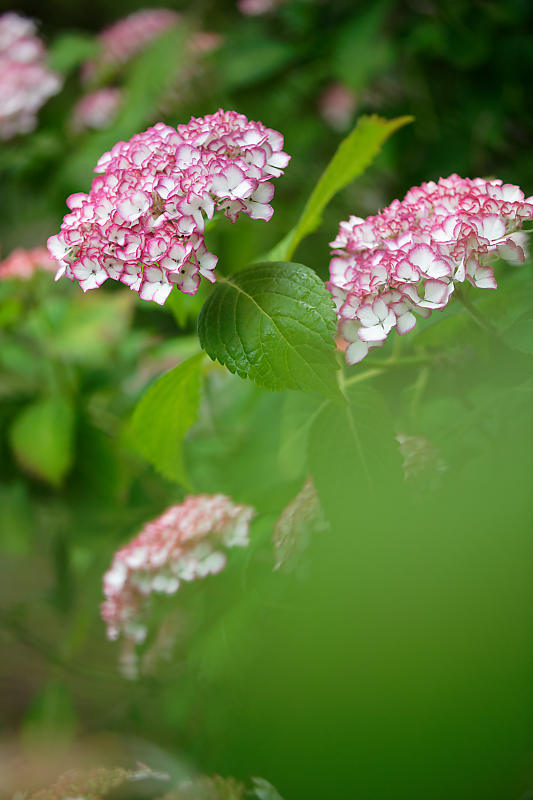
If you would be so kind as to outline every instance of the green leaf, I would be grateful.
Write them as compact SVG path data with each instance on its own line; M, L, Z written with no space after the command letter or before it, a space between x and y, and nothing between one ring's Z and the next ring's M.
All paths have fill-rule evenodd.
M275 499L277 487L281 479L278 463L279 431L284 398L283 394L267 392L250 381L245 381L223 369L209 370L205 386L203 401L198 421L185 443L186 464L196 491L210 493L219 492L232 496L238 496L241 501L262 509L270 508ZM294 396L314 397L291 391Z
M195 295L188 295L176 290L172 291L168 297L165 305L171 312L177 324L181 328L186 327L191 320L196 320L204 302L207 296L207 291L206 282L201 282L199 289Z
M295 56L295 51L293 46L283 42L279 39L267 39L263 36L235 36L229 39L222 51L218 55L218 79L225 89L233 90L248 86L271 77L286 69Z
M73 458L74 411L69 401L65 397L58 396L45 399L26 407L16 418L10 430L10 443L14 453L21 466L29 472L56 487L60 486L71 465Z
M309 467L322 503L331 522L340 515L348 522L356 507L359 513L374 506L377 500L385 495L390 499L395 487L401 479L400 457L390 416L382 395L369 387L357 385L349 388L346 393L348 401L342 408L329 402L318 415L311 429L308 449Z
M48 683L32 701L24 719L21 733L23 741L29 746L47 742L60 743L64 745L72 740L76 731L78 720L70 692L65 683L57 678Z
M27 484L21 480L15 483L0 485L0 552L5 555L16 556L28 556L31 550L32 536L36 528L35 509L30 500Z
M395 57L395 42L383 35L382 30L387 17L390 13L391 7L390 0L371 3L364 12L356 15L345 25L339 27L339 34L335 44L333 59L333 67L337 78L357 92L366 89L376 75L388 68Z
M530 315L517 321L505 332L504 341L512 348L529 355L533 355L533 317Z
M112 358L119 343L125 339L126 332L130 324L134 308L134 297L128 293L106 294L74 295L68 304L61 302L42 303L34 322L32 332L35 337L39 337L52 316L56 312L57 316L54 320L54 329L46 334L52 353L67 362L99 366Z
M304 237L313 232L320 225L322 212L333 197L357 177L362 174L378 154L384 142L397 130L412 121L412 117L406 116L388 120L374 115L361 117L353 131L343 140L309 198L297 224L270 252L267 257L270 260L289 260Z
M280 444L278 456L278 470L285 479L295 479L303 474L306 470L307 443L310 429L315 419L328 401L317 396L304 394L299 391L285 394L281 417Z
M57 37L49 48L47 61L51 69L66 75L71 72L84 61L98 54L99 46L95 38L82 33L66 33Z
M335 377L336 365L334 339L336 327L332 299L323 282L313 271L303 265L291 263L261 263L240 271L229 278L219 278L216 287L202 309L198 325L201 345L213 360L217 360L242 378L249 378L261 386L274 390L285 388L319 392L329 397L339 399L340 393Z
M204 353L199 353L180 364L159 378L144 395L134 410L128 432L128 440L135 449L166 478L188 486L183 457L183 442L188 431L197 419L200 393L201 364Z

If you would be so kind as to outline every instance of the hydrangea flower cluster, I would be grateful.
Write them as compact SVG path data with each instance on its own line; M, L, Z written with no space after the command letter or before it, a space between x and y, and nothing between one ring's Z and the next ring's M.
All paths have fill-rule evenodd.
M51 259L47 251L44 247L38 247L27 250L18 248L10 254L7 258L0 263L0 280L13 278L21 280L28 280L38 271L42 270L50 272L54 272L57 266L56 262Z
M177 12L164 8L139 10L118 21L102 31L98 38L100 51L97 59L86 62L82 69L82 79L89 82L99 73L106 69L119 67L145 48L156 38L180 21L180 16Z
M99 130L107 128L115 118L122 101L122 90L112 87L108 87L93 91L85 95L77 102L72 111L71 126L73 131L79 133L90 129Z
M234 504L226 495L191 495L181 504L170 507L160 517L146 525L138 536L115 554L111 567L104 576L103 583L105 599L101 608L102 617L107 625L108 638L115 640L122 634L128 641L140 643L146 638L147 629L142 618L152 594L174 594L183 580L187 582L220 572L226 564L226 550L233 547L246 547L249 542L249 525L255 510L249 506Z
M109 278L119 280L139 292L141 298L163 304L174 286L189 294L196 294L202 276L213 283L217 257L207 250L204 239L205 221L219 211L233 222L241 212L255 219L269 220L274 211L269 204L275 191L270 179L281 175L290 158L283 150L283 135L236 112L220 110L214 114L179 125L176 130L160 122L126 142L119 142L100 158L95 170L100 175L94 180L89 194L77 193L66 199L71 212L64 217L60 233L48 239L49 252L60 264L56 279L65 274L72 280L78 280L84 291L96 288Z
M396 200L377 215L364 219L353 216L346 222L341 222L338 236L332 243L333 257L330 263L330 288L336 302L340 336L349 343L345 351L347 364L353 364L362 360L371 348L381 345L394 327L399 334L410 332L416 323L415 313L425 317L446 306L457 282L468 281L477 288L497 288L489 259L497 255L513 261L524 261L524 253L515 236L524 221L533 219L533 197L526 199L518 186L503 184L501 180L465 179L455 175L411 188L402 201Z
M46 52L42 41L35 35L36 27L32 21L13 12L8 12L0 16L0 139L8 139L18 134L31 132L36 127L36 114L43 104L61 88L62 82L59 76L47 68L45 61Z

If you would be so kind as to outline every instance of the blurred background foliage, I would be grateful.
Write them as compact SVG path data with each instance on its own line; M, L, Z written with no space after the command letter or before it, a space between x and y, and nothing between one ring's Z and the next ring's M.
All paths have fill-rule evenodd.
M374 393L354 383L352 405L378 479L377 494L353 477L360 475L339 411L298 393L269 394L207 363L200 416L186 443L186 469L194 491L223 492L259 508L251 549L238 555L218 578L181 589L171 608L161 609L173 646L150 639L143 654L144 676L134 684L119 676L116 645L108 643L98 614L102 576L116 548L185 492L149 467L132 449L125 426L137 401L155 377L197 351L196 320L202 298L181 296L162 310L115 285L84 296L77 286L39 273L28 282L0 281L0 626L3 735L28 754L46 743L65 749L107 733L98 755L119 746L157 769L268 777L288 800L319 798L472 798L516 800L533 784L530 728L532 659L530 553L532 286L530 269L501 265L497 293L475 298L476 308L498 325L497 339L456 308L420 324L402 347L413 360L402 369L381 366L390 349L372 359ZM294 258L327 276L328 246L342 218L372 213L419 182L450 174L496 176L533 192L531 89L533 5L527 0L287 1L261 17L244 16L232 0L181 2L27 0L5 6L40 20L52 67L64 74L65 88L42 108L36 132L2 143L0 150L0 255L41 244L59 228L68 193L88 190L94 164L103 151L160 119L172 124L222 108L233 108L282 132L293 160L276 189L274 218L267 226L244 218L208 232L222 273L242 268L273 246L288 231L339 142L360 114L414 115L415 122L393 136L370 170L331 201L319 230L301 244ZM117 71L93 79L124 88L124 101L115 120L104 130L75 133L69 121L81 92L80 65L96 53L95 34L125 15L146 7L167 7L181 12L182 20ZM274 573L270 539L275 519L311 470L335 536L321 534L296 569ZM437 450L403 490L394 434L403 433L427 439ZM186 44L198 30L221 36L190 77ZM327 93L340 86L344 113L328 113Z

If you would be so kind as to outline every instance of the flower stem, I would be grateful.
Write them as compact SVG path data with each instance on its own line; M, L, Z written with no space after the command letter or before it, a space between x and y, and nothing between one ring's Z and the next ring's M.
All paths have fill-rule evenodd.
M455 292L455 296L463 306L469 315L480 328L491 335L499 338L499 332L474 306L460 287L456 287Z
M358 374L352 377L345 381L344 385L349 386L372 378L384 373L386 370L379 368L374 368Z

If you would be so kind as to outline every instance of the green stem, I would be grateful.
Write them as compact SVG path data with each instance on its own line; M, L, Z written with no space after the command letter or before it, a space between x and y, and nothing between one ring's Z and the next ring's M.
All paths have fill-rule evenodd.
M385 374L387 370L401 368L406 366L425 365L432 365L438 358L421 355L419 356L410 356L395 360L394 357L380 361L365 361L366 365L370 366L371 368L347 379L344 383L345 386L350 386L356 383L371 379L380 375Z
M399 368L406 366L433 364L438 357L434 356L431 357L426 355L406 356L402 358L396 358L394 355L389 358L381 361L369 359L365 361L368 366L375 366L382 369Z
M427 387L430 373L430 369L428 365L422 366L414 385L413 390L413 395L409 407L409 414L411 425L415 427L423 395Z
M500 336L498 330L477 310L461 287L456 287L454 294L456 298L463 306L472 319L482 330L491 335L496 337Z
M374 368L366 371L367 372L361 372L345 381L344 386L351 386L355 384L378 376L384 373L385 369L378 368Z

